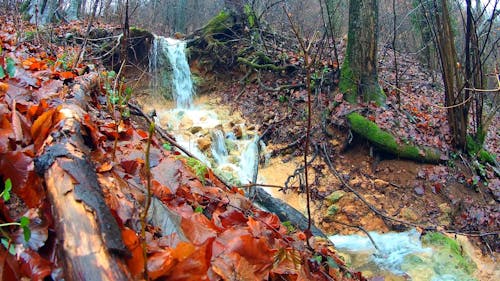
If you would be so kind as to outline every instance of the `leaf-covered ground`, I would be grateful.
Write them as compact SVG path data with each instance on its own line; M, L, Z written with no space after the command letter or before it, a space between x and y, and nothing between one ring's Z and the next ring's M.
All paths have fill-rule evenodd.
M80 64L73 68L80 46L61 46L54 42L63 42L67 33L79 34L86 26L80 22L53 29L50 37L16 18L2 16L0 20L0 130L0 185L5 189L9 178L12 184L9 198L0 199L0 223L18 222L23 216L30 218L31 238L26 242L19 227L2 225L0 253L0 275L3 280L19 280L25 278L40 280L47 278L57 280L64 278L65 270L59 257L62 237L56 235L56 226L62 222L54 220L51 207L52 203L47 195L45 177L36 173L34 162L54 140L62 120L61 108L71 105L77 93L71 90L74 84L90 85L93 91L86 93L91 101L79 113L87 144L91 149L89 157L94 167L107 206L118 223L125 245L132 255L116 257L125 260L131 276L141 279L144 262L140 238L140 215L146 199L144 192L147 182L147 173L144 168L148 133L136 125L145 123L140 117L120 119L117 111L110 113L109 90L106 86L107 73L86 64ZM241 190L226 186L217 179L211 171L164 145L160 138L154 136L150 156L152 190L155 198L152 207L169 222L158 226L153 218L148 224L146 233L148 274L152 280L363 280L360 274L348 270L341 259L337 257L331 244L316 238L310 238L312 248L307 247L305 234L280 222L276 215L260 210L244 197ZM114 145L114 139L118 140L115 158Z

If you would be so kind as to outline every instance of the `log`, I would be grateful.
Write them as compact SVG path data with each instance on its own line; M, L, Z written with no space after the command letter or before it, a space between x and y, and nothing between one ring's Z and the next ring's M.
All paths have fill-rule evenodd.
M78 80L79 84L74 86L69 98L59 111L57 118L58 122L44 141L44 147L35 160L35 170L45 178L48 197L51 205L55 223L56 236L59 241L57 250L64 266L64 275L66 280L130 280L131 278L123 257L130 256L129 252L123 242L120 229L105 202L103 194L98 182L94 167L87 157L90 151L86 145L80 129L86 103L88 99L87 93L96 85L97 75L92 74Z
M282 222L288 221L299 229L303 231L307 229L308 225L308 219L300 212L283 201L279 199L273 197L262 188L258 186L254 187L255 196L253 202L261 206L268 211L274 213L279 217ZM328 238L323 232L313 225L312 224L311 229L312 234L319 237Z

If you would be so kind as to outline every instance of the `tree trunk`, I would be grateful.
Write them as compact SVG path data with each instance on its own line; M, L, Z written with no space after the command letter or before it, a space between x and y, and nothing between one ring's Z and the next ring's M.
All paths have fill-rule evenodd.
M351 0L349 8L349 27L347 48L346 55L341 71L341 79L339 88L345 95L346 100L353 103L357 102L358 95L365 101L374 101L378 104L384 104L386 96L381 89L378 82L377 63L378 12L378 0Z
M467 125L469 102L465 99L461 89L462 82L460 78L459 71L457 64L458 61L455 47L454 38L451 26L447 0L441 0L439 4L435 3L436 11L435 15L436 25L436 37L442 68L442 75L445 91L445 104L448 108L447 115L451 133L453 137L453 143L456 148L464 150L466 145Z
M70 4L66 11L66 19L70 21L76 20L80 19L80 13L82 4L82 0L71 0L70 3Z
M56 11L59 5L59 0L30 0L29 8L28 9L28 13L30 17L30 22L34 24L38 24L43 25L47 24L53 21Z

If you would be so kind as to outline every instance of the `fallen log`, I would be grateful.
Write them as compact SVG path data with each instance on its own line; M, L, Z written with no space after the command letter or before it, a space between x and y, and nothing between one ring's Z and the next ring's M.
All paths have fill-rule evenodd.
M268 211L274 213L279 217L282 222L288 221L299 229L303 231L307 229L308 225L308 219L300 212L283 201L279 199L273 197L262 188L255 185L254 190L255 195L253 199L253 202L259 205ZM311 227L311 233L315 236L326 238L327 237L323 232L313 225Z
M58 246L58 252L62 261L66 280L130 280L131 278L123 259L130 254L123 242L120 229L106 204L93 166L86 156L90 152L84 141L80 126L84 114L83 108L88 97L84 93L90 90L97 79L97 75L90 75L78 81L82 84L74 87L69 99L60 108L52 119L55 124L45 140L42 148L35 161L35 168L38 173L44 176L47 187L47 192L55 222L56 235L59 241Z
M346 115L351 130L371 143L378 148L385 152L390 153L398 157L428 163L437 163L441 162L446 158L444 154L436 149L428 147L421 147L409 144L401 144L397 143L396 138L391 134L381 129L373 122L367 119L356 112Z

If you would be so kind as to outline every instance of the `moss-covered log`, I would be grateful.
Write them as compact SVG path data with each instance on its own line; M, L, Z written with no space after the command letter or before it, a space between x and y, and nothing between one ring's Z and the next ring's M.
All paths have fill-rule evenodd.
M419 147L415 145L399 144L398 143L393 135L381 129L373 122L367 119L358 113L353 112L346 116L351 128L354 132L368 140L371 143L383 151L390 153L399 157L429 163L437 163L441 161L442 153L436 149L425 147Z
M263 64L259 64L251 61L247 59L242 57L238 57L237 61L241 63L245 64L255 69L262 70L269 70L273 71L278 72L286 70L286 67L281 66L277 66L271 63Z

